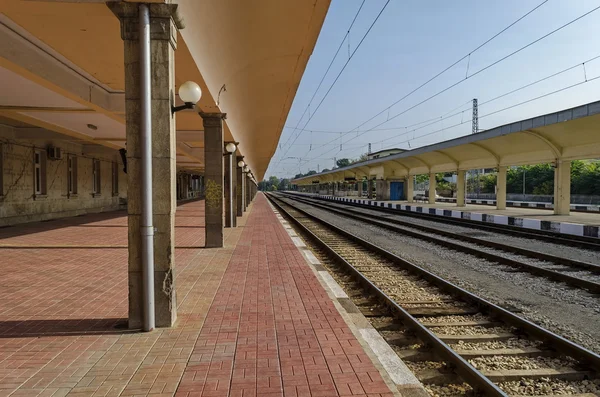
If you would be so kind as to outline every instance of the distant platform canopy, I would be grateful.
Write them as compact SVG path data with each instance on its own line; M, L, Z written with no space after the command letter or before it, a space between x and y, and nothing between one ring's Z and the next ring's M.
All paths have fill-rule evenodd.
M354 163L349 166L296 179L291 182L299 185L342 181L347 177L387 179L401 178L411 175L451 172L461 170L477 169L556 162L600 157L600 101L508 124L474 134L375 159Z

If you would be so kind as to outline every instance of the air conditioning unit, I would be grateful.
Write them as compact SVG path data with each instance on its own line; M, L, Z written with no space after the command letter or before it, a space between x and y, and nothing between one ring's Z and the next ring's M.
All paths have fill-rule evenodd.
M61 148L52 146L49 146L47 150L48 158L52 160L58 160L62 159L62 152Z

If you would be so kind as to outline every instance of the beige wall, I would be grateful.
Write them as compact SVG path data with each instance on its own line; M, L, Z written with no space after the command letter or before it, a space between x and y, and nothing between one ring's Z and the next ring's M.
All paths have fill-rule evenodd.
M72 216L95 212L111 211L119 209L120 198L126 199L127 194L127 179L117 150L102 149L99 153L84 153L82 145L63 141L47 141L11 140L0 139L2 167L2 188L0 192L0 226ZM35 148L44 149L50 144L62 148L63 154L61 161L48 159L46 169L47 193L45 197L34 196L34 174L33 155ZM68 195L67 173L67 155L77 155L77 195ZM93 183L92 163L94 159L101 160L101 194L97 196L92 195ZM112 182L112 162L117 162L119 173L118 187L119 191L118 195L113 195Z

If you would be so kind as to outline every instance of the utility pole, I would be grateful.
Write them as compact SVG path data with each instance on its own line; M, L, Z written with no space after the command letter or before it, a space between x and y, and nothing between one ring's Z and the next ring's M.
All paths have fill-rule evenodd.
M368 143L368 154L371 154L371 143Z
M472 118L472 133L474 134L478 132L479 131L478 124L478 102L477 98L473 98Z
M334 164L333 165L333 169L335 169L337 164L336 159L336 157L333 158Z
M317 171L319 174L320 170L320 164L318 164L317 167Z
M479 130L478 125L478 102L477 98L473 98L472 115L472 134L476 134ZM480 169L476 169L475 171L474 169L474 174L476 181L477 185L476 186L476 191L478 195L480 191L479 170Z

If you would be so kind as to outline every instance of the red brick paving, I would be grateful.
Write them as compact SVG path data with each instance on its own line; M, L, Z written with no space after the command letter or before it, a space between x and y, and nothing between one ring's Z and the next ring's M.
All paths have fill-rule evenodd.
M178 207L176 222L176 285L178 297L178 320L176 327L148 333L130 333L115 326L124 322L127 312L127 230L125 213L100 214L0 229L0 253L3 275L0 279L0 396L199 396L330 396L347 395L392 396L387 387L263 198L259 194L250 217L244 216L237 229L225 229L226 247L222 249L201 249L204 237L203 202L188 203Z
M294 244L262 196L258 195L252 212L208 313L177 392L177 397L258 396L393 396L390 391Z

